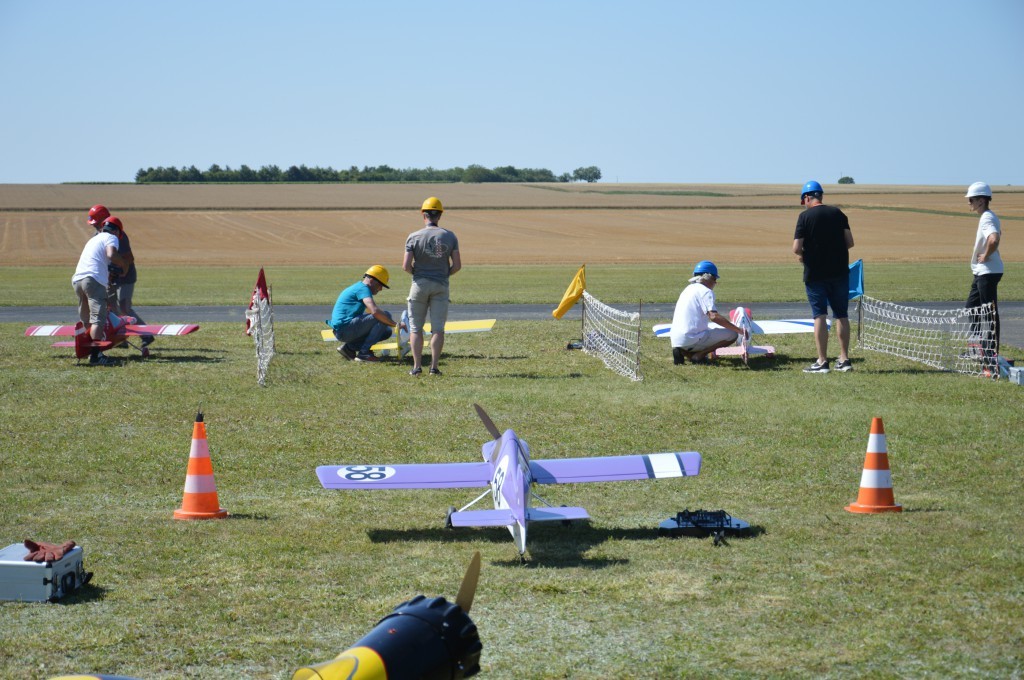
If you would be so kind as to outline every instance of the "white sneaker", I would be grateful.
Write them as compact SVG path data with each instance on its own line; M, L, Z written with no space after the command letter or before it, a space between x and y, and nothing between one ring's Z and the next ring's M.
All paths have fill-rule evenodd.
M803 372L808 373L820 373L825 374L829 373L829 365L827 361L820 363L816 361L816 362L811 365L803 370Z

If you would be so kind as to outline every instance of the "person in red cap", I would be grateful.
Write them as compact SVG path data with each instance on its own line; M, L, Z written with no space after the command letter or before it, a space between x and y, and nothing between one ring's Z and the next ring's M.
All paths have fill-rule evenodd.
M107 315L107 290L109 282L109 268L111 264L127 269L127 261L117 252L119 244L116 225L110 223L110 213L103 205L96 205L89 211L88 222L96 229L96 233L85 245L71 282L79 302L79 314L83 325L89 328L91 338L95 341L104 340ZM94 349L90 354L90 365L113 365L118 363Z
M110 217L108 221L117 225L118 229L118 237L119 243L118 252L129 264L127 270L117 267L112 268L109 287L110 301L118 315L134 318L137 325L146 323L133 308L132 304L134 288L137 281L137 269L129 238L120 219L116 217ZM147 347L155 340L153 335L145 335L140 338L145 357L148 353Z

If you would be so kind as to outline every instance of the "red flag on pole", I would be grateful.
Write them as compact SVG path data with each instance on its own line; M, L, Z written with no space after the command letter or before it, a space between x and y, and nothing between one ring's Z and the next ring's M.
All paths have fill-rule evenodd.
M269 293L263 268L261 268L250 300L248 310L253 310L259 307L260 300L269 300ZM252 315L246 314L246 333L251 335L252 321Z

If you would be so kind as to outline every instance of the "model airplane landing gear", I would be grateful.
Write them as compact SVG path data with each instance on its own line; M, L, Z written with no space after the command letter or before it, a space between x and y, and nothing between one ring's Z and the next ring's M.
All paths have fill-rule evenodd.
M449 506L446 514L445 521L445 528L449 529L453 528L452 515L458 510L453 506Z

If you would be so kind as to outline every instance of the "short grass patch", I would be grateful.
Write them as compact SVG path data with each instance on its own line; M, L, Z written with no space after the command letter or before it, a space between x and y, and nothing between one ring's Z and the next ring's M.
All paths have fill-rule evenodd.
M467 267L451 280L453 304L551 304L554 309L580 265L476 265ZM220 305L233 301L246 305L259 267L191 267L148 266L141 272L135 291L136 305ZM866 292L877 299L896 301L966 300L972 279L967 265L958 263L872 263L865 266ZM587 265L587 288L593 295L610 304L663 303L676 301L697 260L677 265ZM784 265L719 265L723 278L715 293L721 304L806 301L800 264ZM339 292L361 276L367 267L268 266L266 270L276 304L332 305ZM0 278L9 294L9 305L73 305L75 300L70 283L71 270L66 267L5 267ZM387 264L391 274L391 289L383 291L377 298L382 305L402 304L408 293L410 278L397 266ZM1010 276L1000 283L1000 300L1024 300L1024 278Z

